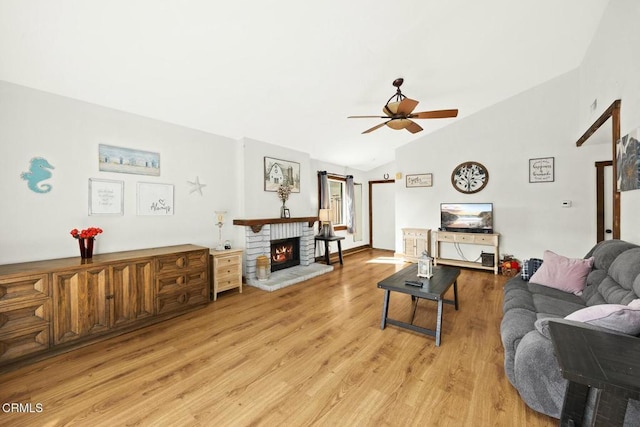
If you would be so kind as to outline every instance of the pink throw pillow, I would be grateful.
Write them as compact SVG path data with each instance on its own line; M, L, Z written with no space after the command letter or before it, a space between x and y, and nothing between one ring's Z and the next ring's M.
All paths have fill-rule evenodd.
M556 254L552 251L546 250L543 256L543 263L533 276L530 278L530 282L536 283L542 285L578 295L582 293L586 283L586 279L593 266L594 258L582 259L572 259Z
M564 319L578 321L594 325L631 335L636 335L640 334L640 304L636 303L639 300L635 300L627 306L619 304L605 304L590 306L572 313L565 317Z

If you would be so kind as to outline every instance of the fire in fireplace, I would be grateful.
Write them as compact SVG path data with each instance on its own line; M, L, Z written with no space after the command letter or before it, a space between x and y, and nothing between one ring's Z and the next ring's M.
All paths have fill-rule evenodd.
M300 264L299 245L299 239L298 237L292 238L276 240L271 241L271 271L273 272L294 266Z

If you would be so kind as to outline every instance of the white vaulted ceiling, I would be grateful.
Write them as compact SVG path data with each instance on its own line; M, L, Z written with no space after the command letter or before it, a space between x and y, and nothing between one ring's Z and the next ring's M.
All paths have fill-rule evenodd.
M233 138L247 137L309 153L314 158L367 171L392 160L397 147L579 66L609 0L437 0L327 0L320 2L288 0L185 1L175 0L0 0L0 79L5 81ZM376 119L347 119L347 115L376 115L395 90L391 84L396 77L404 77L403 94L420 102L415 111L460 108L458 119L420 120L424 131L414 135L384 127L366 136L360 133L380 122Z

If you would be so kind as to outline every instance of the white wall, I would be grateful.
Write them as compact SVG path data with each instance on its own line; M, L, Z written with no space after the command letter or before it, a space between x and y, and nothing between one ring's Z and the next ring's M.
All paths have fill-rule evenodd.
M237 196L237 142L232 139L193 130L0 81L0 187L2 202L0 213L0 264L79 255L77 242L68 235L72 228L100 227L105 230L96 241L95 253L100 253L185 243L191 243L211 247L217 243L214 210L228 209L230 218L237 214L239 204ZM98 144L106 144L160 153L161 173L159 177L102 172L98 171ZM88 216L88 181L89 177L125 181L124 216ZM136 182L174 183L175 215L163 217L136 216ZM49 193L39 194L30 191L19 175L28 169L32 157L44 157L55 167L52 178L47 181L54 187ZM197 178L204 184L203 195L189 192L191 188L187 183ZM223 239L232 237L232 226L225 225Z
M640 33L637 29L640 18L640 3L636 0L617 0L610 2L595 36L580 67L580 86L578 111L580 112L580 129L583 133L615 99L621 99L621 136L640 126L640 58L637 54L640 50ZM637 218L640 207L640 190L621 192L621 238L640 243L640 223ZM597 99L598 107L593 113L589 106ZM604 127L610 135L610 121ZM596 141L588 140L585 145L592 144ZM607 143L610 151L611 136Z
M501 253L512 254L520 259L541 255L546 248L568 256L583 256L595 242L595 161L606 159L608 152L603 146L576 147L577 114L575 105L578 94L578 71L575 70L511 98L398 149L396 153L397 167L404 175L414 173L433 173L433 187L407 188L400 182L396 182L396 229L424 224L433 230L440 226L439 206L441 202L492 202L494 206L494 228L501 236ZM455 166L469 160L478 161L488 168L490 178L487 186L479 193L468 195L456 191L451 184L450 175ZM528 163L530 158L555 157L555 181L551 183L528 183ZM465 257L475 259L484 247L464 247ZM561 208L561 200L572 200L572 208ZM396 249L401 249L401 235L396 237Z

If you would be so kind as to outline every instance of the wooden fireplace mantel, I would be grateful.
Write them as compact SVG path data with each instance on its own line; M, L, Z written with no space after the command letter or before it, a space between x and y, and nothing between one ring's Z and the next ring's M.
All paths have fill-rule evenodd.
M252 231L256 233L260 232L264 224L269 224L294 223L303 222L307 222L311 228L317 220L318 221L317 215L312 217L281 218L250 219L234 219L233 222L234 225L238 225L251 227Z

